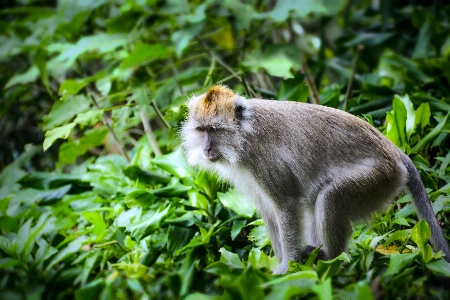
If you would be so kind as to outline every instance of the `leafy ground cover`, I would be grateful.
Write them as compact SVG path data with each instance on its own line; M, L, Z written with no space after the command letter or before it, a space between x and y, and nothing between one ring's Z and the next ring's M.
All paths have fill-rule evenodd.
M0 11L0 78L1 86L0 129L0 299L7 299L256 299L371 299L450 298L450 265L427 245L430 234L427 224L417 219L408 196L402 196L385 212L375 215L372 223L355 225L348 252L330 261L320 261L314 266L314 252L305 264L292 263L286 276L274 276L270 272L277 264L263 223L250 205L227 184L212 174L187 166L177 133L186 113L184 104L190 95L202 93L214 83L224 83L245 96L316 103L342 109L359 116L375 126L412 158L420 172L445 236L449 236L450 196L450 119L450 5L442 1L419 3L415 1L312 1L227 0L185 1L130 0L62 1L22 1L10 4Z

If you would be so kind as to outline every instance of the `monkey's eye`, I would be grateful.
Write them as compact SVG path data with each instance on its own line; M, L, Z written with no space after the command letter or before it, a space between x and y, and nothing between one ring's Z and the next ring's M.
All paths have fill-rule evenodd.
M204 126L200 126L195 129L198 131L205 131L205 127Z

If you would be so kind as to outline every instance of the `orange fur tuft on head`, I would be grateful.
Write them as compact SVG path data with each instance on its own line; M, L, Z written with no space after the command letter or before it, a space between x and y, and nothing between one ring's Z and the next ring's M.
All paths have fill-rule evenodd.
M205 117L208 116L214 116L220 113L228 117L233 118L234 114L234 101L236 96L232 90L225 86L221 85L215 85L210 88L202 99L201 98L200 104L197 108L197 115Z

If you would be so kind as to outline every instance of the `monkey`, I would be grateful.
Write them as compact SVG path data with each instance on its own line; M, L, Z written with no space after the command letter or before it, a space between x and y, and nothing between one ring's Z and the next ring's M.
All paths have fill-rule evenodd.
M278 264L273 274L286 274L289 261L301 262L310 251L321 246L323 257L331 259L346 251L351 232L351 223L366 221L376 212L383 209L404 191L410 192L419 217L427 221L432 232L431 243L435 251L442 250L446 260L450 262L450 249L434 213L418 171L409 157L398 148L379 131L364 120L341 110L319 105L289 101L246 99L224 85L214 85L204 94L192 97L187 105L188 110L187 117L180 130L182 144L189 164L214 172L235 186L238 191L253 202L264 220Z

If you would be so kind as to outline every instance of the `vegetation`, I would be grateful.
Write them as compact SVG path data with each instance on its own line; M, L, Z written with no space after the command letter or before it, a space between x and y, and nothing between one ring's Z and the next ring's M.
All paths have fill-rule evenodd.
M450 236L450 6L446 1L297 0L293 1L255 0L162 0L41 1L26 0L11 3L0 11L0 81L1 85L0 128L0 299L7 299L255 299L332 299L450 298L450 265L427 244L430 233L427 223L417 220L408 196L401 196L386 212L375 215L372 223L355 225L348 252L331 261L320 261L314 266L314 252L305 264L292 263L286 276L274 276L270 272L277 264L264 226L252 207L227 184L216 177L187 165L177 134L186 112L184 103L191 95L205 92L213 83L224 83L245 96L318 103L345 110L362 118L374 125L411 157L419 170L445 235Z

